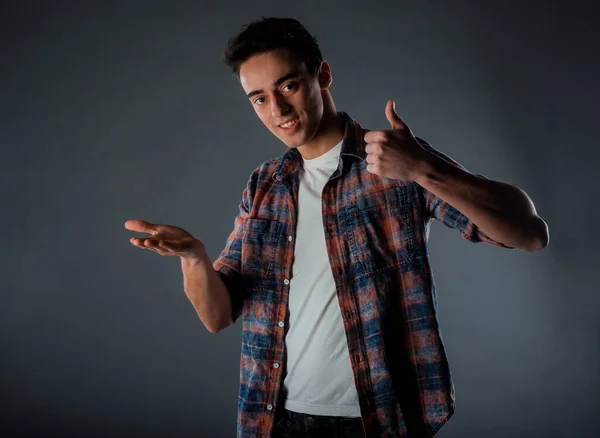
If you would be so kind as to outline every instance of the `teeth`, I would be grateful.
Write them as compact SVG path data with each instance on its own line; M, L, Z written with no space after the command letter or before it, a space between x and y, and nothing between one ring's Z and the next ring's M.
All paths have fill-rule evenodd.
M280 126L284 128L288 128L294 125L298 120L299 119L296 119L294 120L281 125Z

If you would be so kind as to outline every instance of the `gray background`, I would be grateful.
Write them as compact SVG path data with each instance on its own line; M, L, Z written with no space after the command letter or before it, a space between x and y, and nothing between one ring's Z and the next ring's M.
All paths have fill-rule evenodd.
M524 188L550 227L551 245L535 254L467 243L455 232L436 222L432 230L431 253L438 291L440 318L457 390L457 414L440 430L438 437L593 437L600 426L598 243L597 147L599 30L597 12L591 2L407 2L318 2L52 1L2 1L0 78L2 274L0 288L0 437L231 437L235 435L240 341L240 323L215 336L205 330L183 292L179 260L132 247L124 221L136 218L182 226L204 241L213 260L223 247L249 174L259 163L283 153L284 146L258 121L237 80L220 60L224 46L243 24L262 15L298 17L318 39L335 76L332 90L337 106L371 129L388 128L384 110L387 98L395 98L398 112L416 133L472 170Z

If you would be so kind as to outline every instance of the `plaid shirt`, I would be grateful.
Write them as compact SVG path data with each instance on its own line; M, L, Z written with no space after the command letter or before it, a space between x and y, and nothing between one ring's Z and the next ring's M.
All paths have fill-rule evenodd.
M485 242L505 247L487 236L470 220L454 208L416 183L383 178L366 172L364 135L367 131L342 111L346 126L338 168L331 176L322 193L323 218L328 256L336 287L366 437L432 437L452 415L455 408L454 386L438 324L435 288L427 250L427 238L432 217L461 232L462 237L472 242ZM289 284L293 264L299 178L301 158L297 150L289 148L283 156L264 163L253 172L245 189L233 230L214 266L230 292L234 322L242 316L242 337L237 432L237 437L271 437L276 407L282 408L281 391L286 362L285 341ZM456 163L420 139L423 146L452 162Z

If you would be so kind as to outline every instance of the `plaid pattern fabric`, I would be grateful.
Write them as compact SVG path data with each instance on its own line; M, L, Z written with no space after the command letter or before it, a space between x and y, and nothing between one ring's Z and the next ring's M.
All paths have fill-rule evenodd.
M453 414L455 403L453 383L438 324L435 288L427 250L427 238L432 217L461 232L462 237L472 242L486 242L499 246L504 246L488 237L472 222L457 210L416 183L382 178L366 171L364 135L367 131L345 113L341 112L346 124L339 164L323 190L323 221L330 264L335 281L366 437L432 437ZM285 339L288 292L294 253L297 199L301 158L298 151L290 148L283 156L264 163L253 172L244 191L234 228L214 266L230 292L234 320L242 317L242 335L237 437L270 437L285 370ZM453 161L419 139L426 148L448 160Z

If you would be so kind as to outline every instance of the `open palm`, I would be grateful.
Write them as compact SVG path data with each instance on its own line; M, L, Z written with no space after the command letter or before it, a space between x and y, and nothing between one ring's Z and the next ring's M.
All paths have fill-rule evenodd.
M134 237L130 239L131 243L138 247L151 250L161 255L168 256L177 256L187 258L199 257L205 250L204 244L185 230L177 226L162 224L155 224L141 220L128 220L125 224L125 228L132 231L151 234L147 237Z

